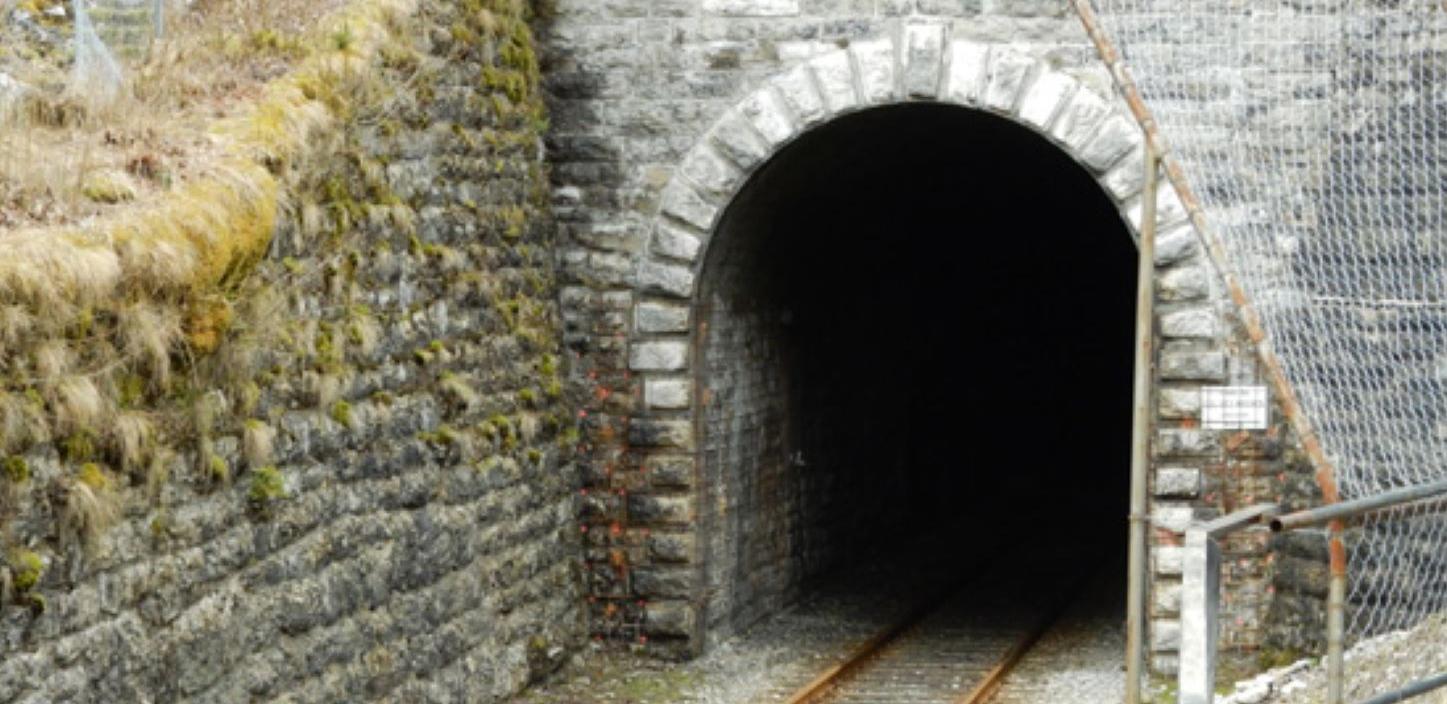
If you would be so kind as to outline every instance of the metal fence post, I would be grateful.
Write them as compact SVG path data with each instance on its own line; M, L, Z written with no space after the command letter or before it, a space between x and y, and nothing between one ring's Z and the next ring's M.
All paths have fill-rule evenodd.
M1135 366L1133 392L1133 412L1128 559L1127 603L1126 704L1138 704L1141 700L1141 681L1144 663L1146 580L1147 496L1151 399L1150 393L1153 367L1154 317L1154 247L1156 220L1158 153L1147 134L1146 142L1144 199L1138 251Z

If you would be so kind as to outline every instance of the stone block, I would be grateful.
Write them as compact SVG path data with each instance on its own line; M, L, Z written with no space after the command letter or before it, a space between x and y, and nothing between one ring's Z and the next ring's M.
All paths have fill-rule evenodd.
M911 24L906 27L904 37L904 85L907 96L914 98L928 99L938 97L945 39L946 28L942 25L926 24Z
M1087 87L1076 91L1051 128L1050 134L1061 142L1073 152L1078 153L1095 134L1100 126L1111 113L1110 107L1102 97Z
M1161 351L1159 361L1160 377L1164 380L1210 381L1217 382L1224 380L1226 376L1226 358L1224 352L1171 351Z
M1156 583L1152 589L1151 610L1153 616L1176 616L1180 615L1181 597L1181 585L1174 583Z
M1199 417L1201 408L1200 389L1195 387L1186 389L1174 388L1164 388L1160 390L1157 412L1161 418L1172 419L1195 418Z
M772 90L758 90L749 96L740 106L740 112L750 123L767 144L769 149L776 149L792 137L794 130L789 116L781 102L784 99ZM797 71L807 71L801 67ZM813 92L812 84L808 91ZM808 80L807 73L804 80Z
M666 410L682 410L690 407L692 383L686 379L650 379L645 381L644 390L645 403L651 408Z
M688 420L666 420L642 418L633 420L629 427L629 442L635 446L642 447L661 447L691 450L694 444L692 422Z
M850 50L858 67L859 82L864 103L877 105L891 103L896 99L897 91L895 49L893 42L881 39L858 42L852 45Z
M690 604L680 601L649 602L645 607L644 630L651 636L692 637L697 629L697 620L695 610Z
M860 99L856 91L854 70L848 52L836 51L816 58L810 61L809 65L812 69L823 94L825 107L833 114L853 109L859 106Z
M1181 630L1179 621L1167 619L1156 619L1151 621L1150 636L1150 651L1155 652L1176 652L1180 646Z
M719 208L702 197L683 181L676 179L666 187L662 196L662 212L681 221L692 225L701 231L710 231Z
M993 51L987 73L987 80L983 95L983 102L987 107L1003 112L1013 112L1015 106L1028 81L1036 62L1033 58L1017 52L1008 50Z
M689 309L686 305L654 302L639 303L635 311L635 324L640 332L649 333L660 333L687 332L689 325Z
M769 155L771 148L755 131L749 120L739 112L729 112L713 129L710 136L718 152L740 169L747 172L764 160Z
M698 571L688 567L639 567L632 570L632 585L636 595L650 599L688 599L694 594Z
M679 371L687 368L689 355L688 342L669 340L667 341L634 342L629 351L629 367L635 371Z
M1185 222L1164 232L1158 233L1156 241L1155 254L1155 266L1165 266L1178 263L1189 259L1195 256L1199 250L1199 237L1193 225Z
M1195 510L1189 506L1161 506L1157 505L1152 512L1152 526L1180 534L1184 533L1195 519Z
M1116 163L1101 179L1101 183L1117 202L1124 202L1140 194L1144 186L1145 177L1144 168L1144 146L1136 146L1127 156ZM1159 246L1160 236L1158 231L1157 236L1157 245Z
M648 542L648 551L650 558L658 562L671 563L691 562L694 554L694 539L691 533L655 531L650 534Z
M729 17L767 17L796 16L800 14L800 0L703 0L702 7L705 14Z
M1098 173L1103 173L1114 163L1143 142L1143 133L1139 125L1132 120L1123 116L1115 115L1106 120L1092 139L1076 153L1079 159Z
M1042 130L1047 130L1061 106L1078 85L1074 78L1057 71L1047 70L1029 86L1022 98L1018 115L1024 122Z
M946 98L952 102L963 104L977 104L980 100L986 67L989 60L989 50L986 45L965 41L951 42L950 50L949 71L945 88Z
M666 257L691 262L695 261L702 246L702 241L699 236L685 229L666 222L660 222L655 226L652 241L652 253Z
M1159 457L1184 456L1209 456L1219 454L1221 448L1217 433L1194 429L1172 428L1162 428L1157 430L1156 441L1153 445L1154 454Z
M816 84L815 73L806 65L801 65L775 78L772 83L779 97L803 126L810 126L820 123L828 116L830 108ZM785 141L793 136L794 131L791 125L788 132L781 137L780 142ZM828 54L843 56L842 52L834 51ZM853 96L852 82L849 86L849 94Z
M692 498L685 496L660 496L648 494L629 494L628 499L628 509L630 518L639 523L664 523L687 524L693 521L694 515Z
M1183 550L1180 546L1164 545L1151 546L1153 571L1157 576L1178 576L1182 574L1182 564Z
M1176 498L1185 499L1199 497L1201 484L1201 469L1186 467L1162 467L1157 470L1154 486L1154 495L1159 498Z
M1162 337L1171 338L1198 338L1213 339L1219 335L1219 316L1209 307L1196 307L1164 314L1160 318L1160 329Z
M638 282L641 289L648 293L672 295L681 298L688 298L692 295L695 276L692 270L688 267L651 261L646 261L639 267Z
M684 176L697 186L701 193L719 199L726 199L742 181L743 175L741 171L727 160L711 145L703 144L693 150L683 162L681 170Z
M1157 299L1164 302L1187 301L1203 299L1208 295L1210 288L1205 267L1198 265L1181 265L1168 270L1157 277L1156 290Z

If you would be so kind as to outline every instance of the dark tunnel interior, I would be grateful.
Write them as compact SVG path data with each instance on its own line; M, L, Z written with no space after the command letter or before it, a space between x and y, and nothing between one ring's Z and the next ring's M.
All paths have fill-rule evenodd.
M699 372L707 633L730 633L791 602L830 574L918 542L919 536L959 535L955 560L1004 540L1014 549L1064 541L1092 551L1124 548L1127 510L1135 263L1134 243L1115 206L1086 170L1043 136L987 113L939 104L877 108L830 122L789 145L760 170L728 207L703 267L698 329Z

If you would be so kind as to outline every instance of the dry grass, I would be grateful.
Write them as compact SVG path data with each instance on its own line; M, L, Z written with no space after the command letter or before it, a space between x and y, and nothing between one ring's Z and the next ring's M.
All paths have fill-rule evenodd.
M208 127L219 119L237 115L262 96L265 85L307 57L327 49L328 39L313 31L320 18L344 6L348 0L202 0L174 18L165 41L153 44L145 56L126 67L127 84L116 101L100 105L69 95L65 88L66 47L44 47L18 29L0 33L0 43L14 47L0 55L0 68L33 88L27 97L0 118L0 230L41 225L73 224L118 208L131 199L144 203L212 170L224 151ZM112 180L122 177L134 185L134 196L110 203L108 198L87 197L87 185L103 175ZM68 25L54 29L68 33Z
M60 528L63 542L77 542L89 550L95 548L104 532L121 517L121 502L114 489L111 481L99 467L93 464L83 466L78 476L65 482L63 500L60 513Z
M243 455L248 467L252 469L256 469L271 464L274 452L275 431L267 424L259 420L251 420L246 422L243 438Z

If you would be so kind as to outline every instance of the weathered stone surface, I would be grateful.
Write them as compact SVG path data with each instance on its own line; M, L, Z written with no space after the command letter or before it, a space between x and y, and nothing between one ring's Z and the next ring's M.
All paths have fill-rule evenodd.
M1160 334L1167 338L1198 338L1213 339L1219 335L1219 319L1214 310L1204 307L1197 307L1163 314L1160 318Z
M1193 429L1162 428L1157 430L1156 441L1153 445L1154 453L1160 457L1185 456L1210 456L1220 452L1220 442L1216 433Z
M689 324L689 310L686 305L648 302L638 304L635 316L635 323L639 332L650 333L660 333L687 332Z
M639 267L638 285L645 293L665 294L685 298L692 294L695 277L691 269L684 266L647 261Z
M950 62L945 94L948 99L958 104L974 104L979 102L983 91L982 87L985 80L985 70L989 60L989 50L986 45L968 41L955 41L950 44Z
M1164 388L1160 390L1158 412L1162 418L1172 419L1193 418L1199 417L1201 406L1199 388Z
M1134 121L1122 116L1113 116L1104 122L1097 133L1080 151L1080 159L1097 172L1103 172L1111 165L1144 140L1141 129Z
M688 360L688 343L684 341L669 341L638 342L632 345L629 352L629 367L635 371L678 371L686 368Z
M800 0L702 0L703 10L708 13L734 17L772 17L797 15L800 11Z
M695 609L687 603L671 601L665 602L651 602L647 604L644 628L650 635L659 636L690 637L697 628Z
M825 107L831 112L837 113L853 109L859 105L860 99L855 87L856 80L849 54L843 51L837 51L821 56L809 62L823 94Z
M1195 256L1199 250L1199 236L1191 224L1183 224L1158 234L1156 242L1155 257L1155 264L1160 267L1178 263L1189 259Z
M893 102L897 99L897 84L895 50L894 42L884 39L854 43L850 50L858 67L858 78L864 103L877 105Z
M721 154L739 168L746 172L764 160L770 152L770 145L766 144L755 131L748 119L740 113L730 113L712 131L712 139Z
M1181 499L1194 498L1200 494L1201 472L1198 468L1186 467L1162 467L1156 471L1154 492L1157 497Z
M982 102L988 107L1003 112L1011 112L1027 84L1036 61L1025 54L1008 51L994 51L991 55Z
M939 90L946 32L945 26L932 24L911 24L905 28L904 65L904 85L907 96L914 98L934 98L939 94Z
M691 394L692 382L682 379L651 379L645 382L645 401L651 408L675 410L688 408L691 403Z
M667 222L659 222L655 228L652 243L652 250L655 254L670 258L691 262L696 259L702 246L701 238L692 232Z
M1160 355L1160 376L1164 380L1221 381L1225 379L1226 371L1226 358L1223 352L1163 351Z
M704 193L717 198L725 197L730 194L742 180L741 172L721 156L716 149L706 145L701 145L686 158L682 166L682 174L686 177Z
M712 226L719 207L705 200L684 182L676 180L662 194L662 212L694 226L700 230L708 231Z
M1167 302L1199 300L1205 298L1210 290L1206 269L1198 265L1182 265L1166 271L1158 277L1156 291L1158 300Z
M686 420L664 420L644 418L633 419L629 427L629 442L638 447L664 447L682 449L692 449L694 442L691 422Z
M1076 88L1078 84L1074 79L1060 72L1047 70L1031 84L1021 101L1018 114L1021 119L1039 129L1045 130L1049 127L1062 104Z
M807 126L816 124L824 120L829 113L830 108L816 84L814 73L808 65L800 65L780 75L773 80L773 85L784 104L800 124ZM777 125L765 134L772 139L776 138L781 142L793 136L792 126L786 130L778 129L783 125Z
M1195 510L1189 506L1172 505L1168 506L1158 506L1153 510L1152 521L1153 526L1175 533L1184 533L1195 518Z

